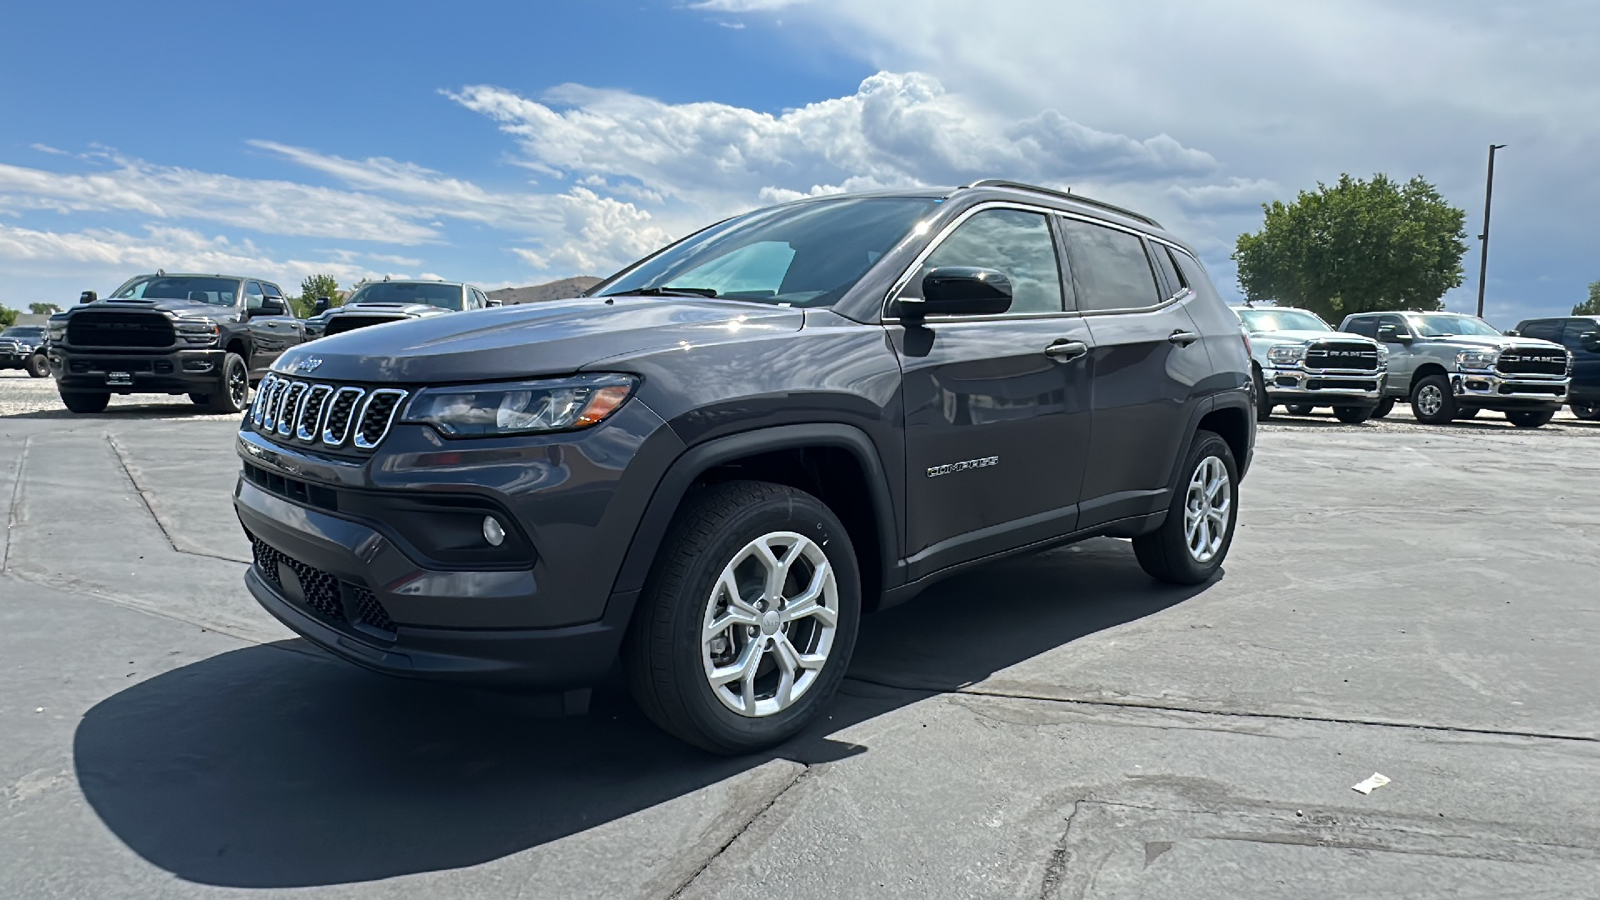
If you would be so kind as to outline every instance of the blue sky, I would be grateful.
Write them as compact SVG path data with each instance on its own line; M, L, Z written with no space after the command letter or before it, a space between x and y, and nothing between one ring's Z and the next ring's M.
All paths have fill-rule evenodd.
M255 272L290 286L312 271L330 271L346 285L363 276L434 275L497 287L608 271L716 217L804 193L1004 175L1068 186L1153 213L1200 248L1223 291L1235 290L1228 252L1237 233L1259 226L1259 204L1350 173L1428 176L1480 231L1484 155L1489 141L1506 143L1497 170L1488 318L1505 327L1524 314L1564 312L1600 274L1600 175L1592 149L1600 139L1600 85L1591 60L1600 37L1600 3L1550 0L1533 12L1475 0L1335 0L1310 6L1253 0L1128 4L1082 0L713 0L698 2L475 3L282 3L29 4L8 11L0 54L0 303L69 302L83 288L105 289L154 267ZM1476 241L1462 287L1447 298L1455 309L1475 303Z

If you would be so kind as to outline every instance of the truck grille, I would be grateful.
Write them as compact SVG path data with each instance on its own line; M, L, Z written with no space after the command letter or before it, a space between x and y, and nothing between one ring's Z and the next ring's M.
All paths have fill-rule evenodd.
M396 625L374 593L366 586L343 581L331 574L292 558L250 534L255 566L259 574L290 599L300 603L315 616L337 627L359 624L382 633L392 640L396 633ZM294 595L286 586L284 573L286 569L291 572L303 598Z
M298 381L274 373L268 375L259 386L250 417L259 432L272 434L283 440L336 449L349 448L365 451L375 449L387 434L409 391L391 388L374 389Z
M327 324L325 330L326 335L333 335L364 327L398 321L410 317L402 316L386 316L345 314L332 317Z
M1560 350L1524 349L1512 348L1501 353L1496 368L1500 373L1511 375L1525 375L1529 374L1562 376L1567 374L1568 364L1566 353Z
M172 324L165 315L153 312L90 311L73 314L69 319L67 329L67 344L86 347L108 347L154 349L171 347L176 341Z
M1379 366L1379 350L1370 344L1321 342L1311 346L1307 349L1304 366L1314 369L1335 369L1369 371L1376 371Z

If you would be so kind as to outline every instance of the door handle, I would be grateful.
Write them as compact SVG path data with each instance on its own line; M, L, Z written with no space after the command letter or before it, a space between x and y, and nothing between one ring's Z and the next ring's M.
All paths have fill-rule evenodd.
M1067 361L1081 357L1088 353L1088 345L1081 341L1064 339L1052 343L1043 351L1046 355L1061 361Z
M1171 343L1181 347L1185 347L1199 340L1201 335L1195 332L1179 330L1174 330L1167 340Z

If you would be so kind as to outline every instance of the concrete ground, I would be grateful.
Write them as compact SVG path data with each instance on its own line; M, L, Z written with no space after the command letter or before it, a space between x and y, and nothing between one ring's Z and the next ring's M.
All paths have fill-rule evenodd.
M10 517L0 540L0 897L938 897L1156 898L1593 897L1600 866L1600 604L1595 562L1600 523L1600 425L1570 421L1538 431L1511 430L1498 415L1439 429L1403 417L1351 428L1321 417L1268 422L1242 500L1241 528L1222 577L1199 591L1158 587L1141 574L1125 542L1101 540L971 572L866 623L851 676L825 723L773 754L732 760L709 757L658 734L607 684L586 718L541 718L521 699L390 680L338 663L296 639L252 604L240 582L247 550L230 510L232 421L192 417L185 403L144 398L89 418L30 411L0 418L0 494ZM1393 780L1364 797L1350 787L1377 771Z

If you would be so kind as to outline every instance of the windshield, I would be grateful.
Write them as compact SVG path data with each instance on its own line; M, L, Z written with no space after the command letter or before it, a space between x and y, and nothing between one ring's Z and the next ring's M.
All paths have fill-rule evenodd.
M0 337L8 337L25 338L42 337L44 333L44 328L31 326L15 326L0 331Z
M423 304L456 311L463 310L463 292L460 285L435 283L395 282L376 282L361 287L347 300L347 304L368 303Z
M1434 337L1456 335L1501 337L1501 333L1486 322L1478 318L1464 315L1441 314L1412 315L1408 319L1419 335L1425 337Z
M784 306L825 307L839 300L873 264L898 243L939 202L934 198L859 197L801 203L761 210L722 223L693 236L598 286L593 293L602 297L636 293L685 294L738 299Z
M158 276L140 277L129 282L114 292L113 299L144 299L149 300L166 299L183 300L221 306L232 306L236 304L239 283L237 279L212 276Z
M1236 311L1250 333L1266 333L1280 331L1333 331L1330 326L1313 313L1295 309L1245 309Z

